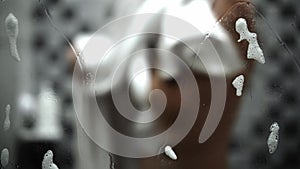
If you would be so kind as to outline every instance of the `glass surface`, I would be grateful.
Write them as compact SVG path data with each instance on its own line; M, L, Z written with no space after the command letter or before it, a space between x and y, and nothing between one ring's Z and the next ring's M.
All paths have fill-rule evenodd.
M231 0L217 0L212 8L217 21L206 20L210 15L203 15L205 8L200 13L197 5L206 4L199 1L180 0L169 4L165 1L153 4L153 9L166 5L167 9L155 11L162 13L178 3L180 7L170 11L172 17L145 19L129 25L130 15L143 4L141 0L130 1L122 0L107 1L103 0L28 0L24 1L4 0L0 2L0 78L0 135L1 167L7 169L58 168L62 169L131 168L137 169L158 168L194 168L263 169L300 168L299 155L300 145L299 139L300 81L299 39L300 33L300 0L254 0L250 3ZM155 153L149 157L137 158L121 156L118 152L132 146L115 138L105 124L99 124L98 113L93 104L103 108L105 119L112 128L125 135L135 138L145 138L157 135L170 128L179 117L178 112L184 98L187 98L187 110L192 110L193 106L200 107L197 116L189 112L179 126L165 135L164 139L155 144L143 144L136 142L136 148L129 153L133 156ZM199 96L196 100L188 100L196 96L188 76L178 64L161 51L147 51L145 56L154 56L131 62L127 68L118 67L126 50L156 49L160 48L175 54L193 73L195 82L198 86ZM127 88L128 100L137 111L146 111L154 104L152 118L158 117L155 122L146 124L148 119L138 115L129 119L116 108L110 87L123 94L122 84L125 78L131 86ZM257 34L258 44L262 49L266 63L262 64L252 59L247 59L248 40L238 42L239 36L235 29L236 20L241 17L246 18L249 30ZM87 50L92 44L89 38L98 31L94 36L99 44L92 47L96 50L107 49L111 52L123 53L114 59L107 59L97 65L99 59L83 57L81 49ZM10 12L18 19L17 48L21 61L12 56L11 48L13 35L8 35L6 19ZM173 31L182 32L183 36L191 34L198 23L200 28L213 27L199 37L195 35L177 43L178 39L167 34ZM226 76L224 80L219 75L219 65L215 66L215 60L203 60L202 55L214 55L216 50L222 61ZM224 112L213 114L212 121L217 124L215 129L212 122L207 131L204 126L212 106L220 107L224 104ZM236 96L236 90L231 83L240 73L245 76L242 96ZM154 67L159 65L159 59L163 59L161 66L169 71L162 71L149 69L142 74L133 72L146 63ZM127 30L144 28L150 33L139 36L129 31L131 36L122 39ZM278 132L270 131L270 127L276 121L279 126ZM121 79L112 85L104 83L112 78ZM201 132L209 139L200 144ZM109 73L119 68L121 73L115 76ZM109 148L100 146L96 139L102 140ZM185 87L186 95L180 95L181 84ZM224 37L219 34L218 26L223 28L225 33ZM172 151L168 148L168 157L164 152L167 145L172 146ZM151 2L142 11L152 10ZM172 21L182 27L166 25ZM231 60L237 52L241 58ZM165 103L167 106L160 115L159 112ZM96 75L90 70L94 70L100 66ZM159 89L149 95L148 90ZM179 15L187 18L176 20ZM200 51L200 59L194 56ZM224 103L221 95L225 90ZM126 73L132 75L132 79L128 78ZM215 97L218 104L212 104ZM270 134L277 139L270 140ZM123 95L117 95L121 100L121 105ZM190 124L191 130L185 131ZM175 42L174 47L167 46ZM220 84L225 81L226 87ZM209 135L210 128L213 134ZM218 114L221 118L219 123Z

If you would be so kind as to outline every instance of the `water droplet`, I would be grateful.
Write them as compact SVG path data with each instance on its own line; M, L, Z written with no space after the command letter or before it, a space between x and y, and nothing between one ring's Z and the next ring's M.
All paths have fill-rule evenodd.
M19 29L18 20L11 12L6 18L5 22L6 32L8 37L10 48L11 55L17 62L21 61L21 59L18 52L17 45L17 40L19 32Z
M253 59L257 61L262 64L265 64L265 60L262 49L260 47L257 40L257 34L255 33L253 33L248 30L248 26L246 20L243 18L239 18L236 22L236 33L237 31L240 35L240 39L237 41L240 42L243 40L247 40L249 43L247 53L247 58L249 59Z
M5 109L5 112L6 116L4 121L3 126L4 131L7 131L10 127L10 114L11 106L8 104Z
M94 79L94 74L89 72L90 73L87 73L84 79L84 83L87 85L91 85Z
M242 94L242 92L244 84L244 76L242 75L240 75L234 79L232 83L232 84L236 90L236 94L237 96L241 96Z
M177 156L173 150L170 146L166 146L165 149L165 154L173 160L177 160Z
M42 163L42 169L58 169L57 165L53 163L53 157L54 155L52 151L50 150L48 150L44 155L44 157Z
M4 148L1 153L1 164L3 168L7 166L9 162L9 150L6 148Z
M270 134L268 138L267 143L269 149L269 153L272 154L275 152L278 146L279 136L279 130L280 128L278 123L276 122L274 122L270 127Z

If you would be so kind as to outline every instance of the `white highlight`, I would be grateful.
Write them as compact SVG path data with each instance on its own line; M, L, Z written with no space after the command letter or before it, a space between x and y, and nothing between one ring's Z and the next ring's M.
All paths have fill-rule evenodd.
M236 90L236 94L237 96L241 96L242 94L242 92L244 84L244 76L242 75L240 75L234 79L232 83L233 86Z
M42 163L42 169L58 169L57 165L53 163L53 157L54 155L52 151L50 150L49 150L45 153Z
M1 164L3 168L7 166L9 162L9 150L6 148L4 148L1 153Z
M173 160L177 160L177 156L173 150L170 146L166 146L165 149L165 154Z
M18 52L17 45L17 40L19 32L19 29L18 20L11 12L6 18L5 22L6 32L8 37L10 48L11 55L17 62L21 61L21 59Z
M274 122L270 127L270 134L268 138L267 143L269 149L269 153L272 154L275 152L278 146L279 136L279 130L280 128L278 123L276 122Z
M33 131L36 138L53 140L60 139L62 136L63 131L61 130L61 126L59 118L60 118L59 113L61 111L60 106L61 102L60 101L56 94L51 87L48 86L51 85L47 83L43 83L41 89L37 102L37 112L35 116L36 122L36 123L35 127Z
M249 43L247 54L247 58L249 59L253 59L257 61L262 64L265 64L265 60L262 49L260 47L257 40L257 34L249 31L248 28L246 20L243 18L239 18L236 22L235 29L236 27L236 33L237 31L240 35L240 39L237 41L240 42L243 40L247 40Z
M6 116L4 121L3 126L4 131L7 131L10 127L10 114L11 106L8 104L5 109L5 112Z

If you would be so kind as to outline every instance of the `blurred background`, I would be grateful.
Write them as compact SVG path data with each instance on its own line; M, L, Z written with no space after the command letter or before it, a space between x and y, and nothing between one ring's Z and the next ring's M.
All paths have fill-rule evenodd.
M93 33L109 21L113 19L113 15L116 11L115 4L118 0L47 0L43 1L58 31L51 24L43 6L36 0L7 0L0 3L0 75L1 79L0 86L0 149L7 147L10 151L10 163L6 168L18 168L25 169L40 168L44 153L49 149L53 149L55 156L55 163L62 169L69 169L78 168L78 155L76 131L76 119L72 101L72 65L68 57L70 49L68 44L62 33L72 42L80 35ZM300 1L294 0L254 0L257 12L265 17L256 17L258 34L266 59L267 64L263 65L256 64L244 94L230 144L230 154L228 158L231 169L240 169L242 164L244 169L295 169L300 168L300 87L300 73L298 68L300 49ZM22 60L19 64L10 57L9 45L4 27L4 20L11 11L19 20L20 31L18 41L19 52ZM269 155L266 143L269 132L269 126L275 121L280 123L280 141L275 155ZM5 118L5 108L7 104L11 104L11 128L5 133L2 129L2 123Z

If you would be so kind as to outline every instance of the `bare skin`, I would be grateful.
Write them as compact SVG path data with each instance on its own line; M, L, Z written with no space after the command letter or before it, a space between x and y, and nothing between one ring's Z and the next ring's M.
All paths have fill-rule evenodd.
M183 168L196 169L200 168L219 169L226 169L227 167L228 145L231 131L236 115L236 111L238 107L240 98L235 95L235 89L230 85L235 76L227 77L227 100L223 116L214 134L204 144L199 144L198 139L200 133L207 116L210 104L211 93L210 83L207 74L194 74L198 82L201 105L198 118L194 126L190 132L174 149L178 155L178 159L174 162L166 157L160 157L164 160L155 157L143 159L141 163L141 168L145 169L162 168L182 169ZM253 61L246 60L247 42L237 43L238 36L234 28L236 20L241 17L246 19L250 26L250 30L254 30L253 12L250 5L245 2L237 3L237 0L218 0L212 5L217 17L220 18L221 23L231 36L240 50L240 56L247 64L242 71L235 75L244 74L246 80L248 79L250 70L252 66ZM157 72L153 72L153 88L163 90L167 96L169 102L168 102L166 110L168 113L172 112L175 114L178 112L180 100L180 92L177 86L171 83L176 83L174 82L166 82L158 78Z

